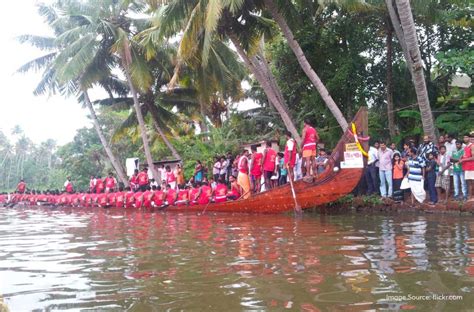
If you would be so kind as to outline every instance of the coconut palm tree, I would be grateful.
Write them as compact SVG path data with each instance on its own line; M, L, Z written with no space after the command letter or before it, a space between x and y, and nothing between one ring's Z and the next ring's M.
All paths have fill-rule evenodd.
M409 65L420 111L424 133L430 136L435 142L436 138L436 131L428 95L424 73L422 60L411 7L408 0L395 0L397 14L390 13L392 23L395 29L397 28L401 28L397 34L400 43L402 47L408 65ZM393 10L392 3L387 3L389 10Z
M95 83L101 85L110 90L117 86L114 80L109 78L110 68L114 61L110 58L106 58L104 53L97 53L98 46L110 47L110 43L105 40L97 41L93 35L83 36L82 30L87 28L86 17L80 14L74 15L74 21L69 20L59 12L76 12L77 6L72 2L65 2L52 5L38 4L38 10L53 31L54 37L45 37L28 35L20 36L19 41L23 43L28 43L48 52L18 68L18 72L27 72L31 70L43 70L42 78L35 89L33 94L38 95L49 93L60 93L64 95L79 94L80 101L88 108L94 126L109 159L121 182L128 186L128 180L125 174L123 167L114 154L105 136L97 118L94 108L89 98L87 90Z

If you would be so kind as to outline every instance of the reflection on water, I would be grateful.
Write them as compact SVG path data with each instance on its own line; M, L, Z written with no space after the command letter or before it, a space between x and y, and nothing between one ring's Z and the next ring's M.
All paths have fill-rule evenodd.
M0 293L12 311L45 310L86 310L90 309L144 311L183 310L221 311L228 310L259 310L346 311L410 309L462 311L474 307L474 217L458 217L408 215L386 216L339 215L329 216L307 215L296 221L292 216L256 215L210 215L146 213L120 210L109 210L0 208ZM455 301L428 300L424 301L396 300L387 296L414 295L461 294L464 299Z

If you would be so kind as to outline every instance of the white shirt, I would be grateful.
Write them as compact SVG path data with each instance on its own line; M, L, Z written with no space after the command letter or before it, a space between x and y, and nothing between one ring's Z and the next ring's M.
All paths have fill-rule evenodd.
M221 165L220 161L218 161L214 163L213 170L213 175L219 175L220 173L221 167Z
M66 186L71 182L68 180L64 183L64 187L68 187Z
M224 160L221 164L220 175L224 175L227 174L228 165L228 161L226 160Z
M444 146L446 147L446 154L451 157L454 151L456 151L456 143L455 145L456 139L452 139L454 140L444 142Z
M293 151L295 145L295 141L294 140L290 138L291 139L287 140L286 144L288 152L289 151Z
M370 146L368 154L368 165L370 165L374 163L374 162L378 160L378 151L375 147L371 146Z

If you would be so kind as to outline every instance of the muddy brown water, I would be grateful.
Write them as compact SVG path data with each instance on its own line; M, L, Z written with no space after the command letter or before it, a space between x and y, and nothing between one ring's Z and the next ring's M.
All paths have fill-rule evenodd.
M462 311L474 308L474 217L412 214L380 215L345 214L331 215L306 214L299 220L290 215L258 215L153 213L136 211L66 208L0 208L0 295L11 311L239 311L257 310L282 311L354 311L381 310Z

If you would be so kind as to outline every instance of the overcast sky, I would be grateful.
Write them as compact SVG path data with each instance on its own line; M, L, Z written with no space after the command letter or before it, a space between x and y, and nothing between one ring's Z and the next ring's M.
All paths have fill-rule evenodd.
M21 74L15 73L19 67L30 60L45 53L31 46L19 44L14 37L24 34L47 35L50 31L37 13L35 4L37 0L15 0L13 1L3 1L0 13L0 41L2 45L0 61L0 88L1 92L0 107L0 130L9 136L12 127L18 125L24 130L26 135L37 143L51 138L62 144L69 142L74 136L76 129L90 125L86 112L73 98L66 99L59 96L47 96L35 97L32 92L42 76L38 73Z

